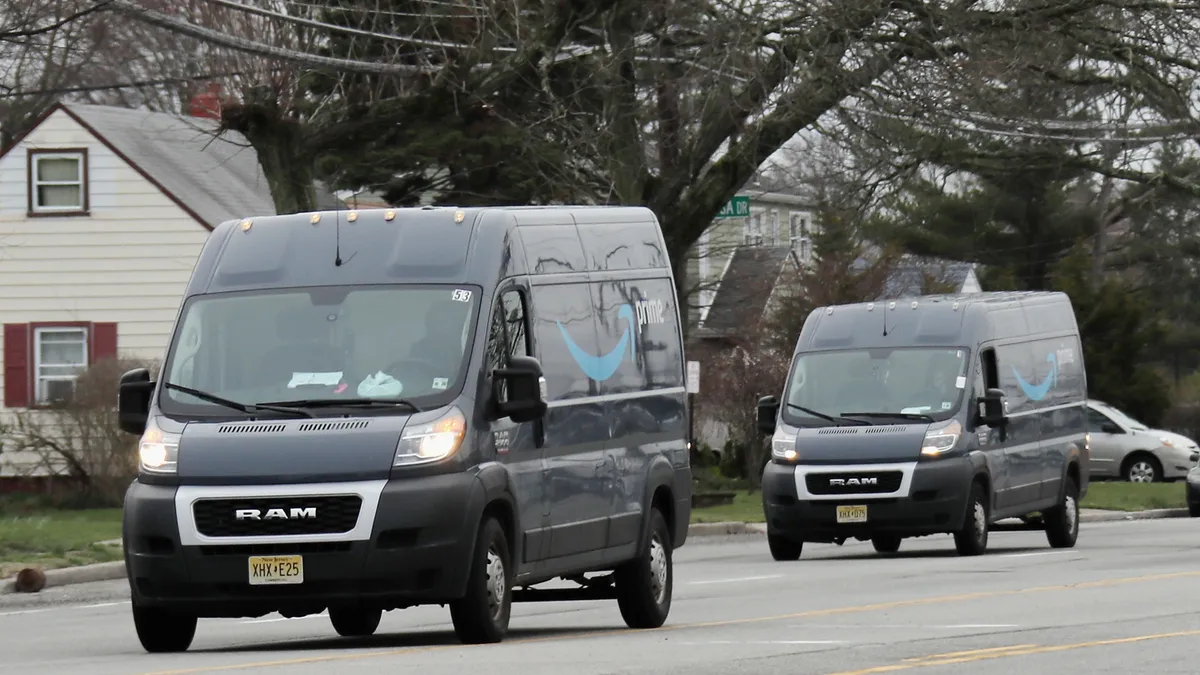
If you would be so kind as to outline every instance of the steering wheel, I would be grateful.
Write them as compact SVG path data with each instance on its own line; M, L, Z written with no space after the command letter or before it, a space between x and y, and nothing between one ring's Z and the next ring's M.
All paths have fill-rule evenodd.
M427 362L409 358L402 358L391 363L383 371L403 383L415 381L426 383L421 387L416 388L420 391L431 387L434 379L439 376L436 370Z

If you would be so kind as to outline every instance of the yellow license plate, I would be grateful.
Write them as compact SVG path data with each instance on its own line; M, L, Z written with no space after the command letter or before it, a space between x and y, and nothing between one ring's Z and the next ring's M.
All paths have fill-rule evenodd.
M867 505L839 505L837 508L837 523L861 523L867 521Z
M248 562L249 581L251 585L299 584L304 582L303 556L294 555L290 556L250 556Z

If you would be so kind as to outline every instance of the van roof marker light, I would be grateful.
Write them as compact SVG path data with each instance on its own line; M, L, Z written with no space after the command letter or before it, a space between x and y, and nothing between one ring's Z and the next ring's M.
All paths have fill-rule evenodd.
M310 218L310 222L315 225L320 222L321 216L319 213L313 213Z
M247 219L241 222L241 229L243 232L247 232L251 229L252 225L252 221Z
M462 223L465 218L465 212L460 210L455 212L454 219L455 223Z
M388 209L385 213L384 217L385 221L389 222L393 220L396 214L394 210Z
M914 300L914 301L911 302L911 309L915 310L918 306L918 302Z
M867 311L873 311L874 307L874 303L872 302L867 304Z
M358 217L357 211L349 211L347 218L348 222L355 222Z

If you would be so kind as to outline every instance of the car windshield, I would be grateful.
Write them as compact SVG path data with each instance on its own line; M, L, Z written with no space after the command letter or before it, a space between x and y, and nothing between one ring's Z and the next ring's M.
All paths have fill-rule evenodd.
M1148 431L1149 429L1146 425L1136 420L1117 408L1108 405L1104 405L1103 410L1106 414L1120 422L1125 426L1131 429L1139 431Z
M220 399L241 404L319 401L328 409L330 399L357 399L356 406L378 399L403 399L421 405L434 405L454 394L461 382L478 303L478 289L452 286L339 286L214 294L189 298L183 309L165 369L165 386L159 404L167 414L230 415L230 407L219 405ZM201 397L181 391L181 387L208 395Z
M786 421L802 426L828 426L832 424L894 423L905 418L927 421L948 420L959 407L966 383L965 373L968 350L961 348L909 348L905 347L802 353L793 362L783 414ZM814 413L834 418L825 420Z

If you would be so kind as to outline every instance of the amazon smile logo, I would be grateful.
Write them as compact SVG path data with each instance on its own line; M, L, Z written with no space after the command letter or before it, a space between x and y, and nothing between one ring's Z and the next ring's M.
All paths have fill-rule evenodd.
M581 347L571 338L562 322L556 322L569 352L585 375L594 381L604 381L610 379L618 371L628 352L630 362L635 361L636 351L634 330L636 326L644 326L650 324L660 324L665 322L665 304L660 300L641 300L631 304L627 303L620 306L617 311L618 320L624 320L624 329L616 345L608 353L593 355Z
M1032 401L1041 401L1057 383L1058 369L1058 359L1055 352L1048 353L1045 360L1051 364L1051 371L1043 380L1040 384L1035 385L1030 383L1024 379L1015 367L1011 367L1013 373L1021 390L1028 399Z

